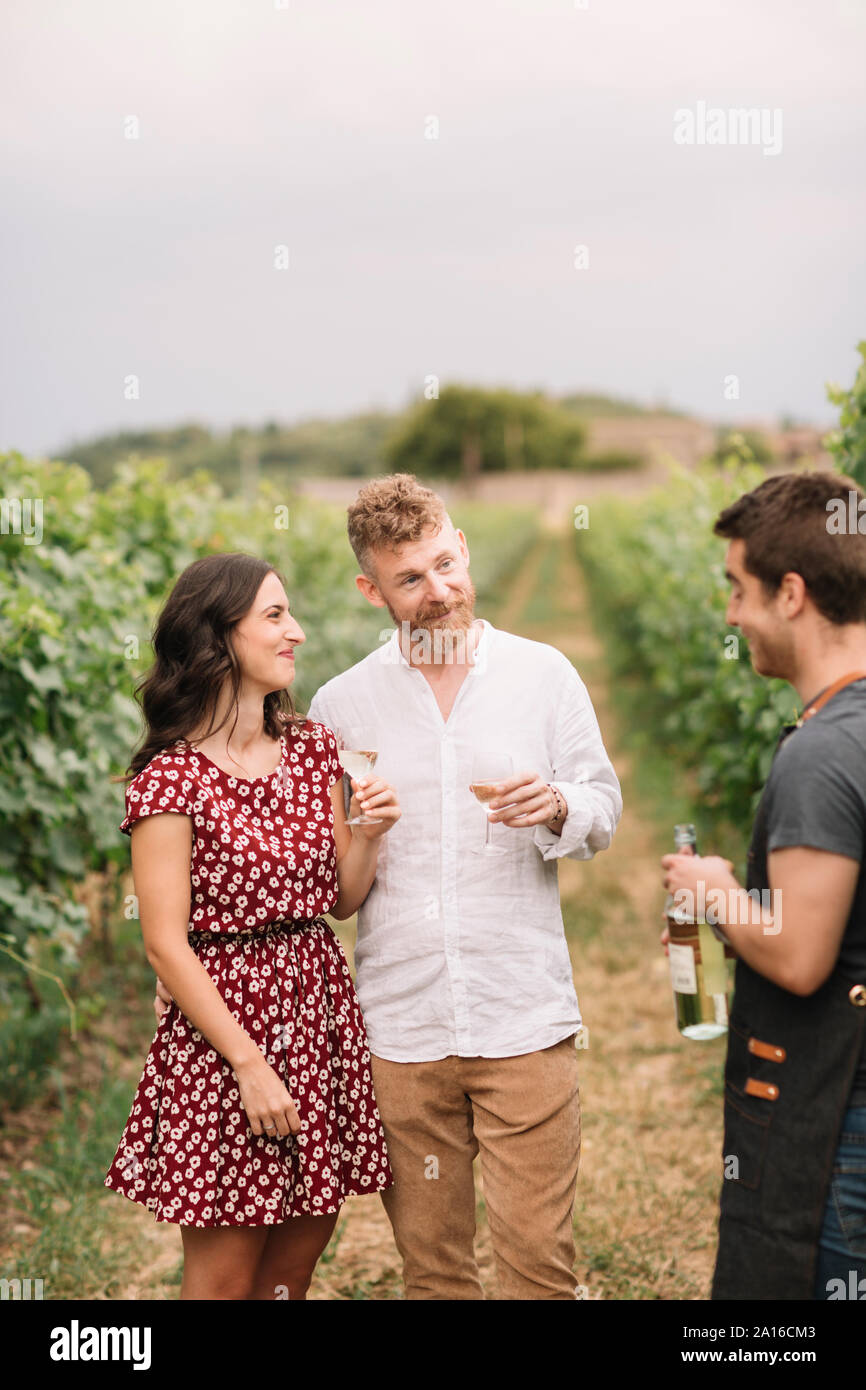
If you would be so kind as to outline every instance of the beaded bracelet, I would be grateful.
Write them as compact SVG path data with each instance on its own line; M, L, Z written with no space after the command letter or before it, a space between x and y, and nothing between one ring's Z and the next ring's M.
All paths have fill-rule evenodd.
M549 824L558 824L561 818L564 820L566 815L566 806L558 789L552 784L547 784L548 788L552 791L556 803L557 809L556 813Z

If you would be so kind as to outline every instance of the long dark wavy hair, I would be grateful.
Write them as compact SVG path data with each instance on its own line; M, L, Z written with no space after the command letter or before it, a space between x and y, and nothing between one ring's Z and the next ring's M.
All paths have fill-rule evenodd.
M153 635L155 662L134 691L143 711L146 731L143 741L132 756L126 781L136 776L157 753L202 727L210 734L223 727L234 709L233 731L238 718L241 669L230 639L234 627L249 611L265 576L274 572L285 586L284 577L266 561L244 553L207 555L188 566L178 578L159 615ZM300 737L307 731L307 720L297 715L288 690L269 692L263 700L264 731L274 739L287 732ZM227 677L233 699L223 723L214 727L217 705Z

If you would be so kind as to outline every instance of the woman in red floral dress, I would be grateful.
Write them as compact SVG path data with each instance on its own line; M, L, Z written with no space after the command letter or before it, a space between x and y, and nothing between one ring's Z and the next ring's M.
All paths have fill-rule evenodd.
M375 878L379 840L401 814L393 788L378 778L352 782L355 804L375 812L379 822L347 828L336 740L328 728L296 718L287 691L294 677L294 648L306 639L290 611L282 579L268 564L249 555L229 554L199 559L180 576L159 618L154 638L155 661L139 692L148 732L132 761L122 829L130 834L135 885L147 957L174 999L157 1026L130 1116L104 1184L148 1207L158 1220L180 1224L184 1248L183 1299L302 1299L347 1195L379 1192L393 1183L384 1137L373 1094L365 1029L343 951L323 912L344 920L361 905Z

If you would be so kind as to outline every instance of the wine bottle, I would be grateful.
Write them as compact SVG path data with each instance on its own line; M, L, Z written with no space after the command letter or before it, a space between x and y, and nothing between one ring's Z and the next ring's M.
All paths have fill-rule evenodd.
M674 896L669 893L664 908L670 935L669 960L678 1029L686 1037L696 1040L708 1040L722 1035L728 1031L728 971L723 943L715 936L710 925L693 910L684 905L676 905ZM691 823L674 826L675 849L678 853L690 847L692 853L697 854L695 827Z

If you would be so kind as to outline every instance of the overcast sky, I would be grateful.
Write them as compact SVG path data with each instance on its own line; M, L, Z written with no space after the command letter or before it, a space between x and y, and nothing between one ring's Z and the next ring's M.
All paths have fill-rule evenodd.
M216 427L401 406L428 377L562 392L593 389L676 405L716 419L793 416L831 422L823 384L854 378L857 340L866 335L865 0L586 0L363 0L5 0L0 10L3 180L0 446L57 453L68 441L111 430L197 421ZM780 115L775 143L676 144L675 112L749 107ZM275 269L275 246L288 247L288 270ZM140 398L125 399L125 382L135 376ZM739 399L724 396L730 377L738 380Z

